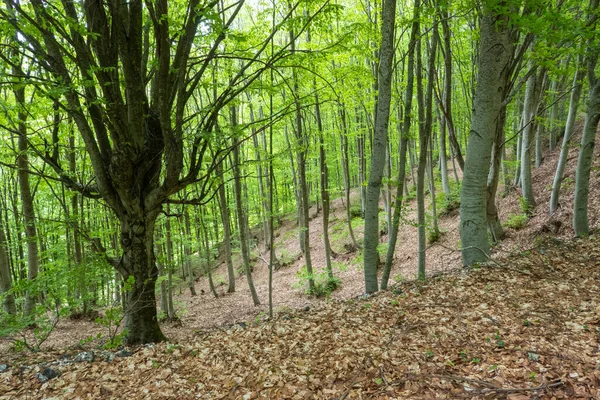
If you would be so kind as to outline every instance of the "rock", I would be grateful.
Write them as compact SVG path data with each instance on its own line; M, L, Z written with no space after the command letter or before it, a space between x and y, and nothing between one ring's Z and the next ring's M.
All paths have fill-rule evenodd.
M282 319L287 321L292 319L291 318L289 315L284 315L282 318Z
M9 368L10 367L6 364L0 364L0 373L2 373L8 370Z
M103 356L105 362L112 362L114 359L116 354L109 352L105 354L104 357Z
M129 357L133 355L133 353L127 350L126 350L122 349L124 350L120 350L114 354L118 357Z
M310 306L306 306L306 307L302 310L306 312L310 311Z
M90 352L83 352L78 354L74 357L74 361L77 362L93 362L95 358L94 352Z
M241 327L243 329L245 329L247 326L248 325L244 322L239 322L237 325Z
M51 368L44 368L41 372L36 375L37 378L43 383L44 383L59 376L60 374L59 372Z

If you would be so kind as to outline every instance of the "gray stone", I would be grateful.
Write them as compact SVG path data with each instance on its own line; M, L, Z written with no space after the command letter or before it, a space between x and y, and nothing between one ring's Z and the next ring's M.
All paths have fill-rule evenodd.
M60 374L58 371L51 368L44 368L41 372L36 375L37 378L43 383L44 383L59 376Z
M74 357L74 361L77 362L93 362L95 358L94 352L90 351L91 352L83 352L78 354Z
M0 373L7 371L9 368L10 367L6 364L0 364Z
M133 355L133 353L127 350L120 350L114 354L118 357L129 357Z

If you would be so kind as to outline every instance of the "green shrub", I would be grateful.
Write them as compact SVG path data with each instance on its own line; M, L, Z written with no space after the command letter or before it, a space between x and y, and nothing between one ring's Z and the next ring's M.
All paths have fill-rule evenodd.
M427 234L427 241L430 245L439 241L442 235L442 233L439 229L437 232L433 230L429 230Z
M318 272L311 274L307 272L306 266L303 266L296 274L298 281L292 285L296 289L304 289L305 293L317 297L327 297L342 284L338 277L329 277L326 271ZM309 280L312 278L314 282L314 289L309 288Z
M511 214L505 223L505 227L517 230L521 229L525 226L527 225L528 219L527 215L523 214Z
M106 338L107 340L103 347L107 349L115 349L123 345L124 339L128 333L127 329L123 329L119 334L121 323L125 316L121 307L106 308L105 315L100 317L95 320L96 323L106 328L107 332Z
M530 216L533 210L534 206L528 203L523 197L519 197L520 204L523 214L525 214L525 217Z
M358 218L364 218L362 210L363 209L359 206L352 206L350 209L350 215L351 219Z

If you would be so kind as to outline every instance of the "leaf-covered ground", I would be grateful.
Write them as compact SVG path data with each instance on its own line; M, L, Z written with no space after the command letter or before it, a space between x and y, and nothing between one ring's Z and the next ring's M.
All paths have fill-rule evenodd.
M167 343L136 349L131 357L117 357L109 362L97 361L51 366L61 375L42 384L36 376L46 366L33 359L20 361L28 367L13 365L0 375L0 399L101 398L160 399L282 398L299 399L323 398L348 399L386 398L403 399L463 398L472 399L589 399L600 398L600 238L593 237L569 243L551 239L530 252L479 268L433 277L425 284L406 282L385 293L343 302L331 301L315 309L278 315L277 319L249 326L237 325L229 329L197 334L192 341L181 343ZM58 359L60 354L44 353L44 360Z

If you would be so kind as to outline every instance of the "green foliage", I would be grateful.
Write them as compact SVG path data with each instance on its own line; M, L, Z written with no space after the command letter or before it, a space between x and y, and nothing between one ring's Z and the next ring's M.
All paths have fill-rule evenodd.
M124 314L121 307L106 308L104 315L95 320L96 323L106 328L107 332L107 340L103 347L107 349L114 349L122 346L124 339L127 334L127 329L123 329L119 334L121 323L124 318Z
M520 196L519 199L522 212L527 216L530 216L533 211L534 208L533 205L529 204L526 199Z
M326 271L318 272L311 274L307 271L306 266L303 266L296 274L297 282L292 285L296 289L303 289L306 294L318 297L327 297L341 285L341 280L337 277L329 277ZM314 282L314 289L309 288L309 282L312 278Z
M54 330L60 319L65 316L68 310L64 308L61 309L58 304L51 301L47 301L36 306L34 315L30 316L12 316L4 313L0 313L0 337L12 343L13 349L16 351L28 350L34 352L38 352L43 344Z
M214 284L217 286L225 286L227 283L227 279L225 275L217 274L214 278Z
M363 219L364 217L362 210L360 206L351 206L350 211L350 218L353 219L360 218L358 219Z
M427 242L430 244L437 243L435 242L439 241L443 234L444 233L440 230L436 231L432 229L427 231Z
M385 259L389 245L386 241L385 243L379 243L377 246L377 250L380 260L383 259Z
M527 215L521 214L510 214L504 225L508 228L509 228L517 230L521 229L527 225L528 219Z

